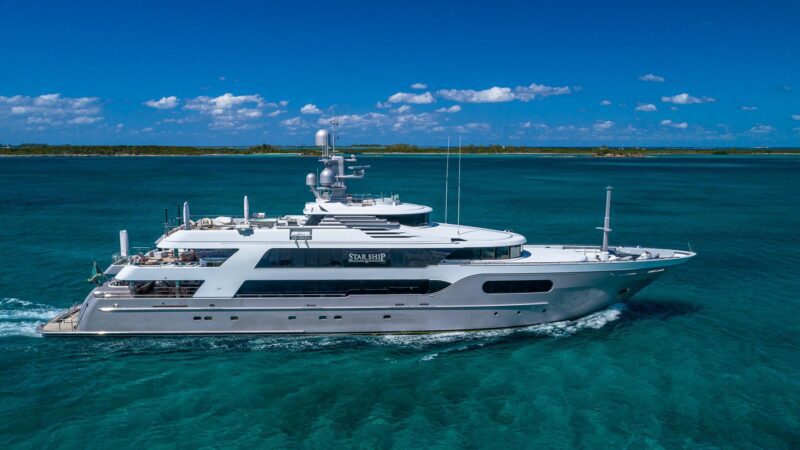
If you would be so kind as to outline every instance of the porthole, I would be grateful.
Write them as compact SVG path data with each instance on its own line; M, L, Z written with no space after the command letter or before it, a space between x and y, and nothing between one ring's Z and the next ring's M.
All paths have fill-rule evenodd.
M289 315L288 320L295 320L296 318L296 316L290 316Z
M496 316L498 315L498 312L494 312L493 315Z
M193 320L197 321L201 320L201 317L199 316L195 316L194 315Z
M205 315L204 320L212 320L212 317L210 316L206 316Z
M209 304L209 307L215 307L215 304Z
M327 318L327 316L323 315L321 316L319 316L319 320L326 320Z
M338 315L333 317L335 318L333 319L337 320L341 320L342 318L342 316Z
M385 315L384 314L383 319L391 319L391 315Z
M542 313L546 313L547 309L546 311L546 307L545 309L542 309Z
M231 316L230 319L233 320L239 320L239 317L237 316Z
M523 313L521 311L517 311L516 313L517 315L521 315Z

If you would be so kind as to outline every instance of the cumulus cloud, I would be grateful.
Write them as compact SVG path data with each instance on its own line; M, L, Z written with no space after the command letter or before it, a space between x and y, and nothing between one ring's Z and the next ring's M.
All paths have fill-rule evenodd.
M749 130L751 133L758 134L769 134L777 130L772 126L768 125L759 124L759 125L754 126Z
M461 106L459 105L453 105L449 107L443 107L436 110L435 112L440 113L456 113L461 111Z
M186 101L184 109L197 112L211 118L211 128L242 128L247 121L261 117L264 108L278 106L274 104L267 104L260 95L234 95L230 92L217 97L200 96Z
M800 121L800 114L794 114L790 117L794 120Z
M163 97L158 100L149 100L143 103L147 106L156 109L171 109L175 108L178 104L179 100L176 96L171 96L167 97Z
M413 83L411 86L412 89L423 90L428 88L427 84L423 83Z
M604 106L608 106L612 104L613 103L609 100L605 99L600 102L600 105Z
M638 77L639 80L653 82L664 82L666 78L650 73L646 74Z
M276 117L286 112L285 110L275 109L277 110L272 111L267 114L268 117Z
M470 122L472 123L467 123L463 125L454 126L454 131L465 134L473 132L486 132L491 128L489 123L475 122Z
M653 104L642 104L636 107L636 111L648 112L652 112L657 111L657 107Z
M433 95L429 92L418 94L398 92L394 94L388 98L388 102L393 103L400 103L423 104L429 104L434 102Z
M663 102L684 105L690 104L711 103L716 102L716 99L709 97L700 97L700 98L692 96L687 93L682 93L677 95L669 96L662 96L661 101Z
M562 95L571 94L572 92L570 88L565 86L563 87L554 87L533 83L527 87L523 86L519 86L515 88L515 98L524 102L532 100L538 97L542 97Z
M593 128L598 131L603 131L608 130L614 127L615 125L614 121L606 120L605 121L595 122L597 123L593 124Z
M571 94L572 90L568 87L553 87L534 83L528 86L518 86L513 89L509 87L499 87L497 86L482 90L464 89L443 89L438 91L439 96L448 100L464 103L493 103L508 102L516 100L525 102L533 100L538 97L543 97L559 95Z
M322 117L318 119L317 124L325 126L329 125L331 121L335 119L343 126L355 128L374 127L385 126L391 122L390 118L386 114L373 112L363 114L341 115L326 117Z
M688 128L688 124L685 122L673 122L673 121L669 119L665 119L660 122L660 125L663 126L675 128L680 129L684 129Z
M315 115L322 114L322 111L314 104L307 104L302 107L301 106L300 112L303 114Z
M8 97L0 96L0 117L6 117L13 121L19 121L25 124L36 126L39 130L50 126L71 125L85 125L102 121L100 99L96 97L80 97L76 98L64 97L57 93L40 95L35 97L19 95Z
M401 105L396 109L392 112L399 113L403 113L407 112L412 109L411 108L409 105Z
M743 111L755 111L759 109L755 106L742 106L741 109Z
M510 88L506 87L493 87L483 90L478 90L466 89L462 90L454 89L444 89L438 91L439 96L451 101L470 103L485 103L508 102L514 100L514 94Z

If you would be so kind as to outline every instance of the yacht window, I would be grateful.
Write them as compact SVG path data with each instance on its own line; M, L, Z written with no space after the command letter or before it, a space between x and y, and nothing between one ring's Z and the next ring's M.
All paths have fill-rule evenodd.
M386 220L390 222L396 222L402 225L409 226L421 226L429 224L429 213L425 213L421 214L401 215L377 216L375 218Z
M484 283L482 288L485 293L492 294L521 293L537 293L548 292L552 289L553 285L552 281L548 280L504 280L502 281L488 281Z
M268 250L257 263L256 268L292 267L296 268L305 267L369 267L373 268L390 267L424 267L440 264L442 260L489 260L515 258L519 257L521 253L521 245L510 247L500 247L445 249L412 248L406 249L396 248L392 249L370 248L329 249L305 248L281 248Z
M131 294L135 297L192 297L204 282L203 280L150 280L146 281L135 281L131 282Z
M439 291L451 285L445 281L420 279L416 280L403 279L387 280L249 280L244 282L236 293L236 297L312 297L335 296L364 295L415 294L429 294Z

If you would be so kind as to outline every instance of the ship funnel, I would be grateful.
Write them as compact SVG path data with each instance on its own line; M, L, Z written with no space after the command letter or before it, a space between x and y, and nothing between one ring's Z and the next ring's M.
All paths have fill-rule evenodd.
M127 230L120 230L119 234L120 246L120 256L123 258L127 258L129 255L129 243Z
M191 228L189 205L188 201L186 201L183 205L183 228L187 230Z
M249 196L245 195L243 201L244 225L245 224L249 224L249 219L250 215L249 210L249 202L248 197Z

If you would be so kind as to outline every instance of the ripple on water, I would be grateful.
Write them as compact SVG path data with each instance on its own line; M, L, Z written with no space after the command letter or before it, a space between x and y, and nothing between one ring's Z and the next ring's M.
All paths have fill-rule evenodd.
M49 305L40 304L16 298L3 298L0 302L0 337L11 336L39 336L36 332L36 326L44 321L49 320L62 310Z

